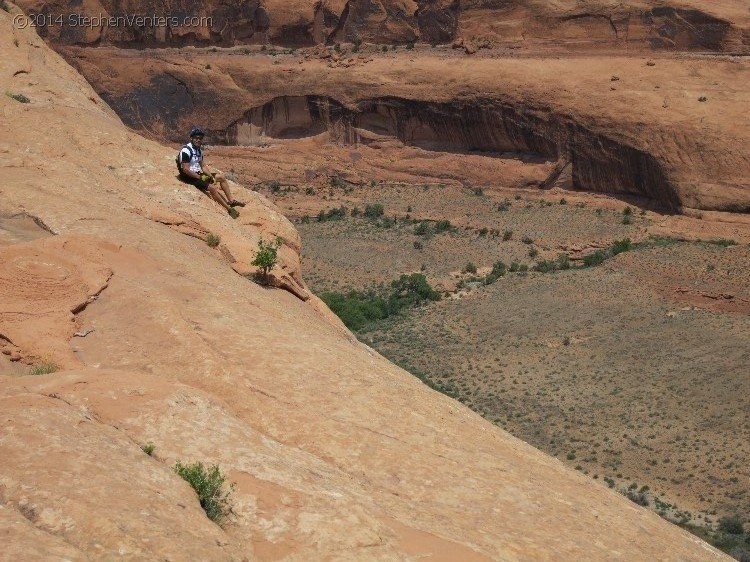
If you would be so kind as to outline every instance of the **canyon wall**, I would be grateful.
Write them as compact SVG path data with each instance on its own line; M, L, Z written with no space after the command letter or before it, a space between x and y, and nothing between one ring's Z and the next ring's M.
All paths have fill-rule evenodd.
M434 44L449 43L460 37L510 45L551 45L573 49L596 47L608 49L662 49L676 51L747 52L750 47L749 15L724 1L710 5L691 1L614 3L598 1L549 3L532 0L499 1L495 0L298 0L250 0L238 3L212 0L200 4L183 0L167 4L146 0L89 0L85 2L68 0L20 0L19 5L39 23L39 34L55 44L95 46L105 44L136 48L199 45L225 46L270 43L286 46L309 46L322 43L357 42L406 44L413 41ZM94 18L95 25L83 25L86 17ZM142 21L132 20L135 15L146 16Z

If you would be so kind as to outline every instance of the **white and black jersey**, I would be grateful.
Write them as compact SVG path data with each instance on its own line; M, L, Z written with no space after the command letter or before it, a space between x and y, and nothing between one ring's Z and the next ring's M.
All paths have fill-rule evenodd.
M189 169L193 172L198 173L202 173L202 164L203 156L201 147L194 147L192 143L188 143L180 150L180 161L183 163L190 163Z

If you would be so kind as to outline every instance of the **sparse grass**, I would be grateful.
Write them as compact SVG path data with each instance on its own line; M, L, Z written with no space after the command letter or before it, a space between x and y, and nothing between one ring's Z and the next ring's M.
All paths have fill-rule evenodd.
M42 375L54 373L58 370L58 366L54 363L44 361L46 362L39 363L32 366L29 372L30 375Z
M220 236L212 233L209 233L206 237L205 241L208 246L212 248L216 247L220 244L221 240Z
M154 450L155 450L155 446L153 443L149 442L149 443L141 445L141 450L149 456L153 456Z
M182 478L191 485L197 494L201 506L209 519L218 524L230 513L230 496L233 489L233 484L227 492L223 490L226 478L221 474L218 464L207 468L200 462L190 465L184 465L178 461L174 467L175 472Z

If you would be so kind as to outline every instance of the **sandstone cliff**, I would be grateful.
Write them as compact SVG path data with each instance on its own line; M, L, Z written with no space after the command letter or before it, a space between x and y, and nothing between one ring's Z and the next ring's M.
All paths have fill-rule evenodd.
M200 122L209 128L213 139L229 144L245 144L261 133L270 138L306 137L327 131L334 142L355 144L366 134L386 135L410 144L443 151L464 150L529 153L568 168L576 189L646 198L657 208L671 212L695 209L746 213L750 211L750 125L746 109L748 64L741 60L661 58L655 62L639 57L497 58L410 51L356 57L346 68L308 55L245 56L237 52L134 53L128 50L106 49L65 49L65 54L130 127L179 143L190 124Z
M4 182L0 186L0 304L1 380L0 497L4 560L164 560L720 560L726 558L696 538L515 439L448 398L434 392L351 337L305 293L299 274L297 233L265 199L244 191L250 203L235 223L206 198L174 179L173 150L129 132L82 78L33 33L11 30L10 14L0 10L0 77L11 95L0 96L4 134L0 146ZM170 469L177 460L217 462L236 484L231 517L223 530L205 518L191 489ZM259 236L282 236L284 290L263 288L240 275ZM44 376L22 376L26 364L43 360L57 364L61 370ZM222 235L221 249L211 249L199 238L208 231ZM138 445L155 443L154 457L147 456ZM32 216L36 226L18 224Z
M418 41L429 43L449 43L458 37L477 38L508 44L552 44L573 49L592 45L607 49L639 48L676 50L741 52L748 50L750 17L739 3L728 0L708 3L689 0L616 2L611 0L591 0L586 2L525 0L504 1L492 0L294 0L251 0L239 3L230 3L217 0L201 3L188 2L164 3L145 0L94 0L86 2L22 0L18 3L27 13L51 17L39 32L56 43L91 45L107 44L132 47L158 46L262 44L267 42L291 46L307 46L320 43L348 42L403 43ZM100 18L123 18L122 23L83 26L78 18L70 19L71 14ZM126 18L133 15L169 17L168 25L146 20L140 24Z

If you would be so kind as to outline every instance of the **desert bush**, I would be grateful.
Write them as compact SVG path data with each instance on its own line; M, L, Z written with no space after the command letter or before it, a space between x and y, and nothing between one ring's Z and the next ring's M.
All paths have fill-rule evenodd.
M606 260L605 252L601 250L598 250L594 252L585 256L583 260L584 266L589 267L601 265Z
M533 268L535 271L543 273L550 273L556 271L557 267L555 262L551 260L543 260L536 263Z
M155 445L154 444L149 442L149 443L141 445L141 450L149 456L152 456L155 449Z
M269 183L269 188L271 192L275 194L279 192L281 188L280 184L278 181L274 180Z
M558 255L556 261L556 265L557 269L562 270L567 270L571 268L570 258L566 253L562 253Z
M210 247L213 248L217 247L220 243L221 239L220 236L212 233L208 233L205 240L206 244Z
M413 245L414 249L421 250L423 249L423 244L420 242L416 240L413 243Z
M533 247L529 249L528 254L530 258L534 258L539 254L538 249L537 249Z
M495 282L499 278L505 275L507 269L505 264L501 261L498 261L493 264L492 269L485 277L484 282L485 285L489 285Z
M474 187L472 190L473 194L476 196L483 196L484 194L483 189L480 187Z
M503 241L510 241L513 235L513 231L511 230L506 229L503 233L503 238L502 236Z
M370 205L366 205L363 215L368 218L373 219L378 219L384 215L384 209L383 205L379 203L377 203Z
M624 215L622 219L622 224L627 225L633 224L632 223L632 216L628 214L629 215Z
M631 241L628 237L622 240L615 240L610 248L610 252L612 256L619 254L623 252L631 250L633 246Z
M565 198L561 198L559 202L560 205L565 205L567 204L567 200Z
M478 231L478 235L481 237L485 237L488 233L489 232L488 228L484 227Z
M469 273L476 274L477 272L477 268L475 264L471 262L468 262L464 268L463 271L465 273Z
M281 239L277 237L274 243L270 242L267 243L261 238L258 243L258 250L251 264L252 265L257 267L261 270L262 276L261 280L264 284L268 282L268 275L278 261L278 250L281 245Z
M740 535L744 533L744 527L742 519L736 515L731 516L726 516L719 519L718 524L718 529L725 533L736 535Z
M520 266L518 262L512 262L509 269L510 272L517 272L520 270Z
M306 214L301 219L301 223L304 224L309 224L310 222L310 216Z
M439 293L431 288L424 275L420 273L416 273L409 275L404 275L391 283L390 291L382 291L378 294L374 291L351 291L345 294L332 292L322 293L321 298L326 304L344 323L348 328L357 331L376 321L381 320L400 313L403 309L415 306L427 301L435 301L440 299Z
M178 461L174 467L175 472L182 478L191 485L197 494L201 506L209 519L218 524L224 519L229 512L229 498L233 489L232 485L227 492L223 491L225 479L217 465L206 467L200 462L190 465L184 465Z
M506 199L505 198L498 206L497 210L500 212L505 212L509 210L511 206L511 204L510 200Z
M528 245L533 244L534 240L531 238L527 236L525 236L521 239L523 243Z
M650 505L649 499L645 493L641 493L636 491L632 489L628 489L624 495L634 503L641 506L646 507Z
M446 219L442 219L437 221L435 225L435 232L438 233L446 232L452 230L452 225L450 221Z
M627 206L623 209L622 214L625 216L631 216L633 213L633 209L629 206Z
M426 221L420 221L415 227L413 231L415 235L424 236L428 235L430 232L430 227Z
M320 222L335 221L340 220L346 217L346 208L342 206L343 207L329 209L328 211L321 210L317 216L317 221Z

